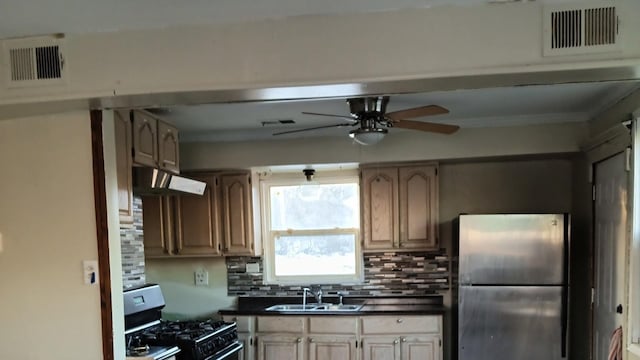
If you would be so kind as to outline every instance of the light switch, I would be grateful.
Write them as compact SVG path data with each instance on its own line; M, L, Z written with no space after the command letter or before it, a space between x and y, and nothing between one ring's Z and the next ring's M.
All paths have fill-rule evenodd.
M194 272L195 284L197 286L207 286L208 284L208 272L204 269L199 269Z
M259 273L260 270L259 265L258 263L247 263L246 266L246 272L249 273Z
M83 263L83 270L84 284L90 285L98 283L98 260L84 260Z

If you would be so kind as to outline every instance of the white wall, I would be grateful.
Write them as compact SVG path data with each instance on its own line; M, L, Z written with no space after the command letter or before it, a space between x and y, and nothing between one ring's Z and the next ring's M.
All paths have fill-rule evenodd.
M73 34L66 37L66 61L69 77L69 86L44 86L38 89L0 87L0 105L40 101L136 94L148 95L149 103L153 104L153 94L182 91L247 89L300 85L379 81L456 76L581 69L597 69L623 65L637 65L640 54L640 45L632 34L640 33L640 18L631 14L640 12L640 2L633 0L621 0L621 28L628 36L623 38L624 50L619 53L552 57L542 56L542 2L526 2L458 7L441 7L347 15L304 16L228 25L189 27L93 34ZM5 72L0 72L0 84L4 83ZM293 99L301 94L291 93Z
M83 285L82 260L97 260L97 246L93 190L90 124L87 111L64 114L0 121L0 229L3 244L0 258L0 359L49 359L72 360L101 359L102 353L99 285Z

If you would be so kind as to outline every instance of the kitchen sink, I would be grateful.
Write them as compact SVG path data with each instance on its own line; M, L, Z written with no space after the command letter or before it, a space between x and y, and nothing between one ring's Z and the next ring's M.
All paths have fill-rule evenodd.
M363 306L358 304L342 304L344 305L325 303L320 304L307 304L306 306L301 304L280 304L271 306L266 308L265 311L290 312L333 312L354 311L358 311Z

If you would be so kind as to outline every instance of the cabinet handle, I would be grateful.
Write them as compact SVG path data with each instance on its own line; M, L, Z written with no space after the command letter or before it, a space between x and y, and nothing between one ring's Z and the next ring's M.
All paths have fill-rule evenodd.
M397 323L403 323L403 319L402 318L398 318L397 321Z
M297 338L297 342L300 343L302 342L302 338Z
M407 342L407 339L403 337L402 339L401 337L401 341L403 342Z
M309 342L312 343L314 342L314 339L313 338L309 338Z
M396 338L393 342L393 344L398 344L399 342L398 338L397 340Z

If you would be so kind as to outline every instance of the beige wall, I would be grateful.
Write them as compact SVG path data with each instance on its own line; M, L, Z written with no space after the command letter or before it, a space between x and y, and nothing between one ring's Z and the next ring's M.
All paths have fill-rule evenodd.
M0 121L0 229L3 244L0 258L0 359L48 359L73 360L100 359L102 354L99 286L83 284L82 260L97 260L96 232L93 189L90 125L87 111L56 115Z
M367 163L399 161L439 160L557 153L578 152L587 135L587 126L584 122L525 126L482 128L464 128L452 135L444 135L411 131L393 133L374 146L362 146L355 143L347 136L337 138L333 137L298 138L290 140L205 143L191 143L181 144L181 168L186 169L244 168L256 166L303 164L342 163L346 162Z
M163 292L167 304L163 311L163 317L170 319L208 318L215 315L218 310L232 306L237 298L227 296L227 284L225 258L204 258L200 259L162 259L152 260L146 259L146 272L147 282L159 284ZM194 272L199 269L205 269L209 275L209 286L196 287L194 283Z

